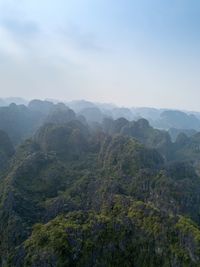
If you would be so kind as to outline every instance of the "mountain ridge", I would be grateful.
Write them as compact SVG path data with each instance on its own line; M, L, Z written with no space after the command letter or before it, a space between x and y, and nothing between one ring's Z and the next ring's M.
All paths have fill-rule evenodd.
M35 101L30 104L33 111L24 106L12 105L3 109L5 116L12 114L21 122L25 123L25 127L19 127L22 135L17 143L8 137L11 132L14 137L16 129L6 124L8 133L3 132L0 136L0 150L7 154L6 167L0 173L0 267L27 266L86 266L134 266L151 267L155 266L180 267L184 266L197 267L200 263L200 167L200 142L199 133L188 136L184 133L180 133L174 142L167 131L153 128L146 119L140 119L136 121L130 121L124 118L114 119L106 118L101 122L92 122L62 104L53 104L49 102ZM26 136L30 118L34 118L35 126ZM28 116L28 120L24 120L24 115ZM2 112L0 107L0 122Z

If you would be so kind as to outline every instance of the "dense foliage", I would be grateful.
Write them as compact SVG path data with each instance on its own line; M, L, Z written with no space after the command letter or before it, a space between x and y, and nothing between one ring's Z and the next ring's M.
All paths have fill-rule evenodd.
M129 121L123 118L114 120L108 118L99 123L92 123L88 125L86 120L62 104L53 105L49 102L32 101L27 109L38 116L37 122L33 128L29 129L28 124L34 122L27 120L27 128L22 129L18 123L24 119L25 113L18 114L17 110L26 108L21 106L11 106L4 110L5 116L10 116L10 109L14 108L19 117L16 123L19 128L14 128L5 120L5 130L0 132L0 267L24 266L41 267L52 266L56 267L60 266L102 267L106 266L149 267L159 266L170 267L200 267L200 141L199 134L195 133L190 137L182 132L173 143L167 132L158 130L151 127L147 120ZM14 138L16 130L20 133L20 137ZM27 134L30 139L20 142ZM17 147L12 144L11 139L15 144L21 142Z

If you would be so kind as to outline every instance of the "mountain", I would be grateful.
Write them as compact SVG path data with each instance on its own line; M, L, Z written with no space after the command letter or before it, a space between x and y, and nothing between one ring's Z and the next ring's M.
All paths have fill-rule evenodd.
M71 121L76 119L76 115L74 111L70 109L63 104L62 103L58 103L50 110L48 115L47 116L45 120L45 123L47 123L62 124L67 123Z
M158 121L156 121L154 126L158 125L157 126L160 128L168 129L170 128L185 129L189 129L200 130L200 121L195 115L191 114L187 114L183 112L179 111L176 111L168 110L161 113L160 118Z
M76 113L80 112L82 110L90 108L94 108L98 107L93 103L88 101L82 100L78 100L80 101L75 101L67 102L66 104L69 108L73 109Z
M9 106L4 107L0 107L0 130L6 131L14 145L18 144L23 140L32 134L38 126L39 126L41 117L40 116L37 112L33 112L27 107L23 105L10 104Z
M160 115L163 111L159 109L151 108L132 108L131 110L136 118L144 118L150 121L155 121L159 119L160 117Z
M32 111L47 115L48 115L49 112L53 109L54 105L52 102L39 100L35 99L35 100L30 101L28 105L28 108Z
M28 105L28 106L12 104L4 107L0 107L0 130L7 132L10 138L14 145L18 145L27 138L32 136L43 123L48 122L53 122L55 123L59 121L64 123L69 121L75 118L75 114L73 110L71 110L61 103L56 104L46 101L36 100L32 100Z
M101 123L106 116L107 115L104 115L101 111L101 110L96 107L92 107L90 108L86 108L80 111L78 114L84 116L89 123L96 122Z
M70 213L65 216L61 216L44 225L39 224L35 226L31 237L25 242L26 256L25 266L47 266L54 261L53 266L84 266L138 266L144 267L149 266L188 266L188 259L191 255L195 261L198 261L199 255L198 251L199 233L198 227L192 224L190 220L180 217L168 217L152 207L141 202L129 204L129 201L113 201L111 213L109 208L100 214L91 212L80 212Z
M192 129L184 129L170 128L168 131L171 137L172 141L174 141L174 143L179 135L180 134L182 133L189 137L191 137L191 136L196 134L197 132L196 130Z
M7 168L7 163L8 163L10 158L13 156L15 151L12 143L8 136L5 132L0 130L0 173L6 166Z
M34 100L28 107L24 106L12 105L0 109L0 118L6 131L0 130L0 267L15 266L19 267L28 266L36 267L51 266L79 266L84 267L103 266L182 267L196 267L200 266L200 159L200 134L188 135L180 131L175 141L172 141L168 131L153 128L147 120L143 118L136 121L130 121L123 117L115 120L111 118L104 118L95 124L84 118L82 113L77 113L62 103L53 104L47 101ZM16 127L11 127L14 120ZM9 135L13 137L14 145Z
M130 109L126 108L114 108L112 111L112 115L113 119L117 119L122 117L128 120L133 120L134 117L133 114Z
M175 129L171 136L174 142L178 134L174 131L183 132L187 131L189 135L200 129L199 112L190 112L173 110L169 110L150 108L134 108L118 107L112 104L97 103L93 103L89 101L81 100L79 101L71 101L64 104L81 116L84 116L86 120L90 123L96 122L101 123L104 118L110 118L114 119L125 118L130 121L135 120L142 118L147 119L153 127L160 129L166 130ZM40 113L42 117L49 114L56 104L60 104L58 100L47 100L43 101L39 100L31 100L28 105L29 110ZM6 99L1 100L6 102ZM16 98L17 104L18 102Z
M22 98L18 97L9 97L7 98L1 98L0 101L0 106L7 106L13 103L17 105L28 105L28 101Z
M103 124L103 128L106 133L114 134L118 133L119 134L126 135L134 138L148 147L152 148L156 148L159 152L161 152L163 156L169 158L172 151L171 151L173 146L169 135L166 131L162 131L155 129L151 127L148 121L144 119L140 119L137 121L133 121L131 122L123 118L121 118L116 120L108 119L104 120Z

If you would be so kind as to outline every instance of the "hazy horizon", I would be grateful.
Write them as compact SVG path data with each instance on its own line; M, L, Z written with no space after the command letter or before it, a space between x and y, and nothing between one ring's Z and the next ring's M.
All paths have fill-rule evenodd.
M1 97L0 95L0 100L10 100L7 102L13 103L9 101L11 100L9 99L17 99L22 101L22 100L28 103L34 100L49 101L47 102L58 103L63 103L66 105L69 103L75 102L79 102L83 101L90 102L93 104L100 105L113 105L113 109L115 107L117 108L138 109L142 108L141 109L146 108L160 110L169 110L187 112L195 112L199 113L200 111L200 110L185 109L169 107L157 106L146 106L128 105L130 106L115 104L117 103L111 102L95 101L87 99L62 99L44 98L30 98L30 99L19 96L11 96ZM12 102L15 103L15 101Z
M196 0L189 1L183 0L168 1L162 2L158 0L139 0L115 1L95 0L51 1L0 0L0 78L1 88L0 93L1 97L18 96L28 99L40 99L53 98L68 101L76 99L83 99L94 102L113 103L119 106L130 107L149 107L200 111L199 103L200 91L200 78L199 74L200 64L200 54L199 50L200 40L199 30L200 20L200 3Z

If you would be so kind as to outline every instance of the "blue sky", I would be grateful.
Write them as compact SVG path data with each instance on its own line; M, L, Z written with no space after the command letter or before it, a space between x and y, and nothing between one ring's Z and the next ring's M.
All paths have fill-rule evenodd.
M200 92L200 1L196 0L115 0L28 0L0 0L0 97L21 96L29 99L34 98L55 98L63 100L82 99L105 102L112 102L125 106L148 106L200 110L199 100Z

